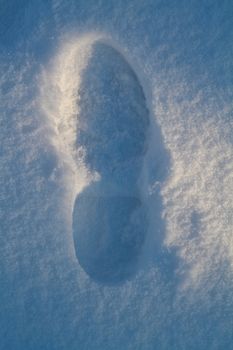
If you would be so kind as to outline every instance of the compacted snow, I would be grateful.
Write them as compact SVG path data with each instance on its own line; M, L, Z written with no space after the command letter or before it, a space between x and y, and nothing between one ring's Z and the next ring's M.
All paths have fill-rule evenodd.
M88 185L76 198L73 214L73 230L76 253L81 265L90 276L99 280L117 282L125 279L133 273L148 229L146 213L138 180L143 167L143 160L146 150L146 145L149 123L149 114L142 88L133 70L121 55L112 47L101 42L96 42L93 46L91 56L83 74L79 94L79 108L76 145L79 153L83 152L83 162L90 171L100 178Z

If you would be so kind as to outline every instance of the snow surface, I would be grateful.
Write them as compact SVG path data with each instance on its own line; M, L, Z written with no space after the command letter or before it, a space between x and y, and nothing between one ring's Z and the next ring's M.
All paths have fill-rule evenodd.
M233 55L233 6L231 0L152 1L62 0L26 1L0 2L0 109L1 137L0 160L0 238L0 350L32 349L64 350L131 349L147 350L194 349L232 349L233 333L233 242L233 118L232 113Z

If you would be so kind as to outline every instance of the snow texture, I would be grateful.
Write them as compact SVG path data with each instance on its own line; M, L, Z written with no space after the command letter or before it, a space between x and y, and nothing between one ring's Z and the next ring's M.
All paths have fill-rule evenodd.
M120 350L198 350L232 350L233 309L232 284L233 262L233 122L232 111L233 89L233 49L232 0L198 0L182 1L138 0L134 1L78 0L4 1L0 3L0 234L0 350Z

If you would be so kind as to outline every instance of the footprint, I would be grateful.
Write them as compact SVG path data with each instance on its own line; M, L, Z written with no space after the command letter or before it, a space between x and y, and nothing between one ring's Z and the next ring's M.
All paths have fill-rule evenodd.
M84 162L89 171L99 174L99 180L86 187L76 198L73 211L73 235L76 255L80 264L89 276L96 281L108 284L120 283L131 278L137 270L138 262L146 236L148 227L147 213L145 207L139 182L143 167L144 157L147 150L147 143L150 121L144 93L137 76L129 64L115 48L99 40L92 45L92 53L82 77L81 85L79 89L79 109L76 148L84 150Z

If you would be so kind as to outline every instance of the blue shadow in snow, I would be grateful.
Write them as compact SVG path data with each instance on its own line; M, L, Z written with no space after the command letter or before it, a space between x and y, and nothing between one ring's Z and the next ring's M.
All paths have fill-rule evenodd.
M142 196L140 179L148 146L151 123L144 92L137 76L127 61L116 49L101 41L97 41L93 46L92 55L83 74L81 87L79 93L80 107L76 146L85 150L85 163L90 172L98 172L101 178L98 182L92 183L77 196L73 211L73 232L74 244L77 258L80 264L86 272L93 280L106 284L118 284L130 279L137 271L142 251L148 232L148 206ZM157 129L156 140L158 161L157 178L161 180L165 177L164 165L168 163L168 157L162 143L161 135ZM161 229L161 216L159 211L158 223Z

